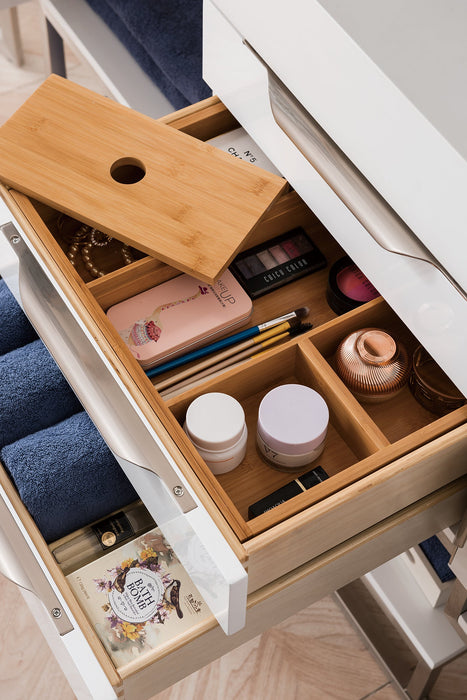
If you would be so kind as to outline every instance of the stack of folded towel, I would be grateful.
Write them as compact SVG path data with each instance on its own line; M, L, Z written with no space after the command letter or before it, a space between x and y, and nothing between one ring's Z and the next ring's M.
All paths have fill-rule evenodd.
M87 0L88 3L120 40L138 63L177 110L181 108L210 96L212 92L202 78L202 0L112 0Z
M45 539L50 542L109 513L135 500L137 494L97 431L45 347L39 339L3 281L0 279L0 456L22 499Z
M8 288L4 280L0 278L0 356L37 339L37 335Z
M80 404L41 340L34 341L0 356L0 448L32 433L45 428L64 419L81 410Z
M85 412L81 411L68 418L37 432L32 433L1 449L1 457L11 476L24 502L47 542L58 539L65 534L90 523L135 500L137 496L133 488Z

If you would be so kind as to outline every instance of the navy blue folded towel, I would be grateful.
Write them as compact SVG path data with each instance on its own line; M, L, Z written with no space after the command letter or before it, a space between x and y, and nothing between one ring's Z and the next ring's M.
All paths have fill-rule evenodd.
M25 436L54 424L83 409L81 405L43 343L40 339L0 356L0 448Z
M47 542L53 541L136 500L138 496L86 413L82 411L64 421L28 436L2 449L0 455L3 463L9 472L24 503Z
M0 278L0 356L33 341L37 336L32 326L14 297L9 290L4 280Z
M125 0L87 0L88 3L117 36L137 62L159 88L176 109L183 107L210 96L212 92L202 78L202 0Z
M420 543L420 547L438 576L439 579L444 583L455 578L454 574L448 565L450 555L447 549L443 545L437 536L433 536L428 539Z

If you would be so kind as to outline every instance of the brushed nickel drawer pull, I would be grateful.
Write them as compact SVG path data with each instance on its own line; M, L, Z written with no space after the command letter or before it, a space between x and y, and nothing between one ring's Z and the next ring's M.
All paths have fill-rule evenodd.
M233 634L245 625L248 575L237 557L202 505L198 505L188 486L177 472L175 463L139 412L136 403L126 394L124 384L106 363L98 348L71 310L30 250L14 225L10 222L0 227L19 258L19 286L22 305L37 331L66 377L107 444L118 460L121 467L140 493L148 496L143 499L158 525L226 633ZM50 611L60 605L49 605Z
M63 635L73 630L73 626L35 557L21 532L1 494L0 495L0 573L17 586L35 595L44 605L50 614L59 634ZM53 610L60 610L60 615L54 614Z
M437 268L463 298L467 301L467 293L401 218L289 90L263 59L247 41L243 40L244 44L267 70L270 105L274 119L280 128L358 220L377 244L389 252L427 262Z

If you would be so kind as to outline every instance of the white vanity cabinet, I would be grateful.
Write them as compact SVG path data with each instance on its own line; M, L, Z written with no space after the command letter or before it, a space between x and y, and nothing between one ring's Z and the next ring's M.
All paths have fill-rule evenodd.
M465 315L467 281L465 263L467 253L463 224L466 215L467 147L463 124L467 109L462 83L467 61L464 35L467 19L465 6L437 1L377 4L362 0L350 5L328 0L306 2L294 0L285 7L279 2L210 0L205 3L205 75L207 81L353 259L465 394L467 390L463 356L467 341Z
M6 541L21 542L25 554L20 567L5 546L3 568L12 579L34 589L43 602L28 594L33 607L48 619L49 636L78 697L147 698L303 607L360 576L462 517L466 504L467 406L439 418L419 406L408 389L384 404L360 405L335 374L332 356L341 337L361 326L387 326L402 336L410 349L422 342L464 393L467 389L467 375L462 360L466 346L467 306L458 255L444 254L424 232L424 220L408 214L398 201L394 170L389 178L391 146L379 151L374 127L363 135L351 127L362 127L350 106L344 109L344 69L349 67L331 2L300 3L228 2L205 2L205 78L219 95L161 120L205 142L242 124L292 185L273 203L248 240L247 248L301 224L324 253L329 267L255 301L252 323L307 304L314 326L310 331L175 397L163 400L105 317L107 307L178 273L149 256L96 280L82 278L68 260L57 237L57 208L28 198L24 193L2 185L1 271L117 459L206 598L211 585L213 617L190 632L116 670L5 472L0 476L6 508L1 517ZM291 380L307 384L321 392L331 409L330 429L322 462L331 478L250 521L247 506L289 481L290 475L272 471L256 455L254 440L257 405L268 388ZM181 429L187 406L199 393L210 390L230 392L243 404L251 434L245 463L229 474L215 478ZM358 263L383 296L338 318L324 301L328 269L345 251ZM397 221L407 244L409 227L435 258L440 267L384 250L363 225L365 195L386 221ZM330 169L324 180L308 159L303 112L311 112L328 137ZM379 179L380 171L362 160L368 151L383 168L395 191L386 191ZM285 116L271 109L269 87L274 81ZM348 185L359 192L359 206L336 195ZM312 48L322 58L319 70L299 53ZM346 170L354 160L353 178L334 181L339 168ZM366 76L363 57L353 65L355 79ZM334 63L344 62L339 90ZM204 572L199 560L208 562L209 586ZM42 574L33 578L31 567L39 567ZM296 39L303 33L310 37L305 43ZM288 137L289 120L296 130ZM466 247L457 234L456 245Z

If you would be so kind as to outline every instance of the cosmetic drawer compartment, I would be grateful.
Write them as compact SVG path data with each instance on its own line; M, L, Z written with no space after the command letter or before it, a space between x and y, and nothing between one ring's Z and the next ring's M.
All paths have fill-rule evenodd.
M436 418L418 403L407 386L392 398L378 403L360 403L339 379L334 368L334 352L340 340L356 329L371 327L384 328L403 341L409 353L418 343L382 299L378 298L361 308L322 325L282 347L271 349L267 356L251 360L248 366L240 366L183 393L166 399L167 406L181 425L190 402L205 391L223 391L235 397L245 410L249 434L246 457L239 467L216 478L216 489L212 493L221 510L236 515L230 521L248 553L249 590L253 591L272 580L278 573L285 574L290 566L300 565L372 525L381 517L388 517L428 494L435 484L465 474L465 466L459 457L465 449L465 423L467 411L465 406L441 418ZM248 507L310 470L309 465L294 473L272 469L259 455L256 443L256 426L259 403L272 387L290 383L304 384L319 392L325 399L330 411L330 421L324 451L313 465L319 464L330 478L253 518L248 520ZM461 439L450 458L444 449L456 442ZM201 477L204 484L212 477L206 469ZM441 471L436 468L438 458L444 463ZM179 440L186 440L182 432Z
M371 326L387 328L405 341L410 353L418 342L381 297L337 318L325 301L328 269L323 269L257 299L253 305L252 325L299 307L308 307L313 328L222 374L172 396L154 388L166 375L149 380L105 315L107 308L179 274L173 267L138 252L127 266L117 254L111 271L95 280L81 263L74 268L67 257L70 243L63 235L64 218L59 211L3 187L2 194L23 233L27 245L77 319L80 327L104 358L113 381L98 393L111 397L112 386L126 389L116 410L124 416L124 400L137 407L141 422L157 436L157 449L172 466L164 475L171 490L181 478L194 502L186 509L195 521L199 509L208 514L213 541L221 539L248 573L248 590L251 595L316 559L325 563L331 552L344 552L354 538L378 539L381 522L400 527L396 547L380 551L382 557L395 555L420 539L410 530L411 517L425 512L425 523L431 523L432 494L449 487L460 493L465 467L462 457L467 445L466 406L438 418L418 405L406 386L400 394L381 405L361 405L338 378L333 365L335 349L342 338L355 329ZM249 521L248 506L291 481L296 476L270 469L255 452L256 411L262 396L272 387L289 382L304 383L324 395L330 409L330 428L320 463L329 475L327 480ZM215 478L188 439L182 426L187 405L199 394L212 390L226 392L237 398L245 409L249 431L246 460L232 472ZM301 225L325 256L329 267L343 255L343 250L293 190L288 192L273 204L249 238L247 247L261 243ZM220 102L214 98L165 118L166 122L204 141L239 126ZM109 428L90 403L85 375L89 368L86 355L68 348L69 355L55 357L106 439ZM157 500L167 491L128 458L122 465L157 521ZM377 564L357 557L359 574ZM326 579L329 590L341 585L332 575L332 566ZM137 442L135 433L128 435L129 444ZM41 306L53 312L54 304ZM225 563L219 553L219 568Z
M115 386L124 386L126 401L137 406L141 420L158 437L153 449L164 455L195 500L194 514L203 508L217 534L248 573L248 604L245 630L230 639L217 627L214 618L186 636L116 671L71 592L67 582L5 474L2 483L53 581L72 611L114 689L124 686L126 697L147 697L279 620L279 607L288 615L459 519L465 506L466 406L439 418L419 406L407 387L383 404L361 404L342 383L334 368L334 354L340 339L361 327L383 327L398 336L411 352L418 342L381 296L338 318L324 300L329 267L344 254L342 249L293 190L285 193L269 210L248 241L248 248L301 225L326 258L328 267L254 300L252 325L295 308L308 307L313 328L242 364L173 395L154 388L171 373L149 380L105 315L107 308L175 276L180 272L153 258L133 251L134 260L125 266L118 252L110 262L111 271L95 280L81 262L73 267L67 257L70 243L63 235L64 218L61 213L20 193L2 187L2 195L18 225L21 236L79 322L79 326L105 358ZM248 519L248 506L299 476L271 469L257 454L255 444L256 418L259 401L270 388L289 382L302 383L320 392L330 408L330 426L320 463L330 478L253 519ZM210 390L226 392L238 399L245 410L249 433L246 460L235 470L215 478L186 436L182 426L187 406L199 394ZM204 141L239 126L220 101L214 98L165 118L166 122ZM76 357L55 357L106 439L108 426L101 425L87 393L86 373L90 366L86 355L75 348ZM145 471L126 461L123 466L154 518L161 493L154 480L144 480ZM38 307L53 314L55 303L51 297ZM117 410L126 415L122 394ZM85 370L77 379L74 364ZM110 384L104 388L111 401ZM31 318L39 327L41 318ZM225 563L219 553L219 568ZM183 670L177 661L183 656Z

